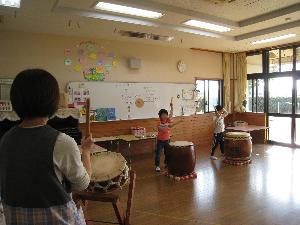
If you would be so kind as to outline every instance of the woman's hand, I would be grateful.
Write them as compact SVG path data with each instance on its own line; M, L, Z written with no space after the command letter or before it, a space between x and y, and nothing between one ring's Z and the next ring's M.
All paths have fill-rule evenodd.
M92 133L91 135L86 138L85 136L81 141L81 147L83 151L90 151L93 145L94 145L94 141L92 137Z
M86 138L84 137L81 142L82 154L82 161L85 168L90 178L91 178L92 173L92 169L90 159L90 155L92 148L92 147L94 144L94 140L92 138L92 134Z

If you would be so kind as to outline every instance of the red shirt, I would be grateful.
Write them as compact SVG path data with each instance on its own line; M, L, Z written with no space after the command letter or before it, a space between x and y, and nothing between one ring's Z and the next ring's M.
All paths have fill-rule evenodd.
M158 133L157 140L160 140L165 141L170 140L170 130L169 125L171 124L171 120L169 118L164 121L165 120L160 120L159 124L158 125Z

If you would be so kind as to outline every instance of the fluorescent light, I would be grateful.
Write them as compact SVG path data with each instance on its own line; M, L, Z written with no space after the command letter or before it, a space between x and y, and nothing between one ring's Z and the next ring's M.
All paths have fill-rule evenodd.
M157 19L163 16L163 14L158 12L151 11L137 8L126 6L115 4L103 2L100 2L94 7L101 10L119 13L131 15L135 16L144 17L148 18Z
M20 8L20 1L22 0L0 0L0 5L10 7Z
M297 35L295 34L288 34L280 36L264 39L251 42L251 44L260 44L265 43L272 42L285 39L289 38L294 37Z
M196 20L189 20L183 23L184 24L190 26L201 28L205 29L210 30L221 32L227 32L231 30L231 28L223 26L210 23Z

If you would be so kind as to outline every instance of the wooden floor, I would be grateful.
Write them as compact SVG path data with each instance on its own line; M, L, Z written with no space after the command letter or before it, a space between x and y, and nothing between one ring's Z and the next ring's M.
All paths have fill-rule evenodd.
M154 172L153 159L149 156L134 163L133 167L137 172L137 178L134 204L133 225L192 225L196 224L213 225L300 225L300 149L294 149L269 145L253 145L252 164L245 166L236 166L224 165L221 160L211 161L208 157L209 153L208 148L203 147L197 150L197 162L196 171L199 176L196 180L176 182L166 177L161 173ZM109 204L95 203L90 202L89 207L89 218L109 222L116 222L112 208Z

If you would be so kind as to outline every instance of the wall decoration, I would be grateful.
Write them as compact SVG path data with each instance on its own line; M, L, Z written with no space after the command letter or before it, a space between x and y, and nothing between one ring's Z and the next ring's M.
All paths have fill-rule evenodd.
M104 81L105 77L105 74L100 70L94 67L95 68L86 69L83 71L83 75L86 80L91 81Z
M71 49L67 48L64 50L64 55L66 56L70 56L71 54Z
M82 68L81 65L77 64L78 65L75 65L73 69L74 69L75 72L80 72Z
M83 56L78 58L78 62L82 65L86 65L87 61L87 59Z
M72 64L72 60L70 58L66 58L64 61L64 63L66 66L70 66Z
M98 60L96 63L97 66L102 66L103 65L103 61L102 60Z
M118 65L118 61L119 60L115 59L112 61L112 67L117 67Z
M97 108L95 111L95 117L96 121L107 121L107 109L103 108Z
M103 121L116 120L116 113L115 108L97 108L93 110L92 109L93 116L96 122L97 121Z
M111 71L112 70L112 66L109 64L105 64L104 66L107 71Z
M194 90L190 89L183 89L182 92L182 99L187 100L195 99L194 98Z
M184 61L180 60L179 62L178 60L177 67L177 68L180 73L184 73L186 71L187 67L186 63Z
M65 55L64 60L64 65L67 66L74 64L73 69L74 72L82 74L84 79L88 81L104 81L107 76L109 76L110 72L119 65L119 59L114 52L110 51L106 51L102 45L92 41L82 41L74 46L74 49L66 48L64 52Z
M77 52L79 56L85 55L84 54L84 50L83 49L79 49Z
M90 54L88 55L89 59L96 60L97 58L97 54L93 52L92 53L88 53Z
M117 57L115 55L115 53L111 52L110 52L108 53L108 57L113 58Z

